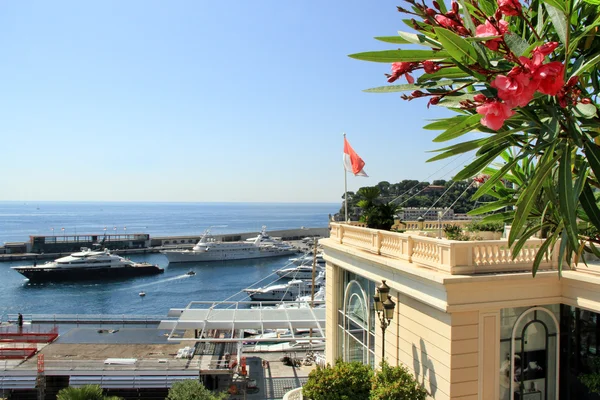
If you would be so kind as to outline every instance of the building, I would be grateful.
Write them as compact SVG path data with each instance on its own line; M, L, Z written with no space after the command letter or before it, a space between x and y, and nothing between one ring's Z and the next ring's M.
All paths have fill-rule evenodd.
M579 400L596 399L581 379L587 374L599 379L600 354L597 349L600 336L600 266L575 266L558 274L556 252L545 254L536 276L532 277L531 266L542 242L539 238L529 240L513 261L506 241L478 241L460 242L376 230L332 222L330 238L321 240L327 264L326 358L329 363L340 357L347 361L357 360L372 365L379 364L383 352L391 365L405 364L428 391L432 400L456 400ZM389 287L391 298L395 305L389 327L382 333L373 298L383 279Z
M454 219L454 210L446 208L430 208L409 207L401 209L398 214L398 218L403 221L417 221L421 217L427 220L438 220L439 213L442 213L444 220L450 220Z

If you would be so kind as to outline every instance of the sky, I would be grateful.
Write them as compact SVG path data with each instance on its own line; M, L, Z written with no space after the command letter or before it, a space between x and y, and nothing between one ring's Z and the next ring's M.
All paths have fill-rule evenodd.
M450 115L438 108L426 109L426 100L403 101L398 94L366 94L363 89L385 85L390 65L349 59L348 54L394 47L372 39L406 29L396 8L402 0L292 1L270 0L242 1L120 1L34 1L2 2L0 6L0 44L3 56L0 65L0 180L0 200L42 201L339 202L344 191L344 172L342 164L343 132L366 164L367 178L348 176L348 191L385 181L449 179L466 160L425 162L439 146L431 141L439 132L421 130L428 120Z

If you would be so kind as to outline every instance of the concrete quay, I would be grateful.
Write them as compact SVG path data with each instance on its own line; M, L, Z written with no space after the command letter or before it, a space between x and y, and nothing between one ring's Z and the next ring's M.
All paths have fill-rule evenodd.
M190 248L199 241L201 235L183 236L170 236L152 237L148 234L124 234L108 235L86 234L68 236L30 236L30 242L7 243L0 247L0 262L21 261L54 260L80 250L81 247L91 247L95 243L101 243L113 253L121 255L128 255L157 253L164 249L181 248ZM329 237L329 228L307 228L303 227L298 229L267 231L272 236L288 242L297 241L305 237L317 237L322 238ZM214 234L215 239L225 241L238 241L257 236L259 232Z

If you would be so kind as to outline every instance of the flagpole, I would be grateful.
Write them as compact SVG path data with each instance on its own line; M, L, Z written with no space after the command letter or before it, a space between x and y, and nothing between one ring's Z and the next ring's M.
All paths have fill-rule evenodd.
M344 173L344 191L345 189L344 200L345 214L344 223L348 222L348 209L347 190L347 172L344 164L343 163ZM344 131L343 136L345 140L346 135Z

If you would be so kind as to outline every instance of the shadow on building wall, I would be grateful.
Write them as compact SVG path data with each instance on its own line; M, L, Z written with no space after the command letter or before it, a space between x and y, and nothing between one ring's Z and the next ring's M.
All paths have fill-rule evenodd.
M437 381L433 362L427 355L427 351L425 343L423 339L420 339L420 352L415 344L412 345L413 361L413 366L416 379L429 393L434 398L437 391ZM426 376L429 382L428 386L425 380Z

